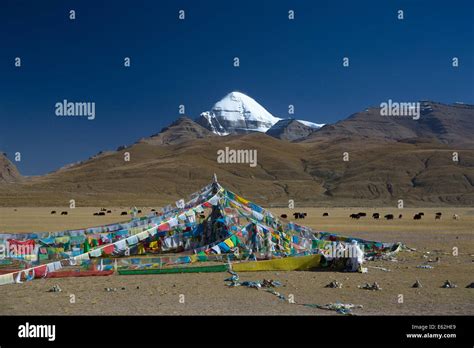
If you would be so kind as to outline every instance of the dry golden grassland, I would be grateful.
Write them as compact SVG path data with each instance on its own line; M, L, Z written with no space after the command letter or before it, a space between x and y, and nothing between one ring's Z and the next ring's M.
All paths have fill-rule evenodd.
M266 292L243 287L228 288L223 280L228 276L224 273L93 277L86 278L42 279L23 284L6 285L1 287L0 314L128 314L203 315L218 314L283 315L287 314L318 315L336 313L298 305L305 303L324 304L334 302L361 304L364 308L355 310L358 315L388 314L395 315L474 314L474 290L465 286L473 282L474 232L474 208L462 208L397 209L389 208L373 209L361 208L304 208L295 210L307 212L307 219L297 221L315 229L386 242L400 241L417 251L403 251L397 257L398 262L386 261L366 262L369 272L365 274L338 272L272 272L240 273L241 280L279 279L284 286L276 290L287 296L293 294L296 304L287 303ZM91 226L126 220L118 214L127 209L123 207L112 208L113 213L101 218L91 215L99 208L78 208L69 210L69 216L50 215L50 210L64 210L59 208L20 208L0 208L0 231L5 232L54 231ZM370 217L373 212L395 214L394 221L375 220ZM358 285L375 281L382 287L381 291L359 290ZM358 220L350 220L349 215L363 210L369 216ZM324 286L334 279L344 284L342 289L333 289ZM440 288L447 278L459 286L453 289ZM421 221L413 221L412 215L422 210L426 214ZM59 293L46 292L56 283L64 290ZM272 209L277 214L291 214L291 209ZM423 263L431 264L434 269L422 269L415 267ZM440 210L443 214L442 220L434 220L434 213ZM418 279L424 287L417 289L410 287ZM105 292L106 287L117 287L117 292ZM71 294L75 295L76 303L70 303ZM458 221L451 218L455 213L461 217ZM453 248L457 248L459 255L453 257ZM184 295L185 303L179 303L180 295ZM372 267L381 267L391 270L388 272ZM322 212L329 212L329 217L322 217ZM151 210L144 207L143 212L147 213ZM398 214L403 214L403 218L398 220Z

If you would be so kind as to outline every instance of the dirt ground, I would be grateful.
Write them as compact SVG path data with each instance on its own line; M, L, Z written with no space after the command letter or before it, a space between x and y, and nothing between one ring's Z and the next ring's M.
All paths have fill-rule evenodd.
M388 314L393 315L449 315L474 314L474 289L465 287L474 281L474 208L369 209L365 208L306 208L297 210L307 212L307 219L297 221L318 230L336 232L341 234L388 242L400 241L417 251L403 251L397 255L397 261L375 261L366 263L369 272L365 274L321 271L309 272L262 272L240 273L241 281L248 280L277 279L284 285L275 290L286 296L284 301L269 292L243 287L227 287L224 281L228 273L147 275L51 279L43 279L21 284L4 285L0 289L0 315L80 314L111 315L115 314L158 315L217 315L221 314L240 315L338 315L334 312L303 306L302 304L352 303L364 307L353 311L358 315ZM124 220L119 214L124 208L114 208L113 214L103 217L91 216L98 208L78 208L69 210L69 216L50 215L51 210L65 210L56 208L0 208L0 232L53 231L97 225ZM370 219L372 212L393 213L397 217L392 221ZM378 281L382 291L359 290L358 285ZM363 210L369 216L358 220L351 220L348 216ZM344 284L341 289L324 288L332 279ZM456 284L458 288L448 289L440 287L448 279ZM413 221L412 215L422 210L426 214L421 221ZM56 283L64 290L58 293L47 292ZM271 209L277 214L292 214L289 209ZM432 265L433 269L422 269L415 267L425 263ZM435 220L434 215L438 210L444 214L441 220ZM422 288L411 288L417 279L422 283ZM460 216L459 220L451 219L454 212ZM118 288L113 292L107 292L104 288ZM322 212L328 212L330 217L322 217ZM458 256L453 256L453 248L458 251ZM391 271L385 271L372 267L382 267ZM143 208L144 213L150 212L149 208ZM288 298L293 298L295 303L289 303ZM398 214L403 214L402 219L398 219Z

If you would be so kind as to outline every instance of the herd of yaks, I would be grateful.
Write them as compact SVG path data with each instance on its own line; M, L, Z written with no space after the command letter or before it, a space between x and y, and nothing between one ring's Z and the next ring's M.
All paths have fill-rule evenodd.
M361 217L365 217L367 214L363 212L360 212L356 214L350 214L349 217L353 219L360 219ZM416 213L413 217L414 220L421 220L424 215L426 215L422 212L418 212L420 213ZM391 220L395 219L394 214L387 214L383 217L387 220ZM440 220L442 216L442 212L439 212L435 213L435 220ZM381 217L379 213L373 213L372 216L373 219L380 219L380 216ZM453 214L452 218L456 220L460 218L458 214ZM404 215L400 214L399 213L398 218L398 219L402 219Z
M96 212L93 213L94 216L104 216L107 214L111 214L112 212L113 211L105 208L101 208L100 211ZM67 211L63 211L59 214L62 215L68 215L68 213ZM57 212L58 211L54 210L49 213L52 215L57 214ZM122 211L120 215L123 216L123 215L127 215L129 214L125 211ZM142 210L138 209L137 212L138 214L142 213ZM155 209L151 209L152 213L153 212L157 211Z
M94 216L104 216L113 212L109 209L101 208L99 212L93 213ZM364 212L349 214L350 219L360 219L361 217L365 217L368 215ZM303 219L307 216L307 212L296 212L292 214L295 219ZM413 220L420 220L424 216L424 212L419 212L413 216ZM392 220L395 218L394 214L387 214L382 217L388 220ZM435 220L440 220L442 216L442 212L436 212L435 215ZM380 219L381 215L378 213L373 213L372 216L373 219ZM460 219L458 214L453 214L452 219L456 220ZM281 214L280 217L286 219L288 218L288 214ZM68 211L62 211L60 215L68 215ZM324 212L322 216L324 217L328 217L330 213ZM120 215L128 215L127 211L122 211ZM404 215L399 214L397 219L402 219ZM50 214L58 214L54 209ZM137 210L137 213L142 213L142 210ZM151 209L152 213L156 211L155 209Z
M362 217L366 217L368 213L362 212L354 213L349 215L350 218L355 219L359 219ZM294 212L293 215L296 219L304 219L307 215L307 213ZM425 215L422 211L413 216L413 220L420 220ZM392 220L395 218L394 214L387 214L382 217L388 220ZM442 216L442 212L436 212L435 215L435 220L440 220ZM372 216L373 219L380 219L381 215L378 213L373 213ZM457 214L453 214L452 219L458 220L460 215ZM281 214L280 217L285 219L288 217L287 214ZM324 217L328 217L330 213L324 212L322 216ZM399 214L397 219L402 219L404 215Z

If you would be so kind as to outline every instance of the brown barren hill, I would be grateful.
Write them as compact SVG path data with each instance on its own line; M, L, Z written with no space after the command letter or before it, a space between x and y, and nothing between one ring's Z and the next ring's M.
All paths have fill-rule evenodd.
M215 134L195 122L189 118L183 116L174 122L169 126L164 128L158 133L149 137L141 139L139 142L154 145L170 145L183 143L191 140L216 136Z
M316 130L294 119L284 119L279 121L268 130L267 130L266 134L274 137L280 139L291 141L295 141L307 138L311 134Z
M22 177L21 176L15 165L8 159L6 154L1 152L0 153L0 184L5 183L9 183L16 182L20 181Z
M322 194L322 186L304 170L304 150L301 146L285 142L260 133L198 139L174 145L153 145L141 142L115 152L104 154L86 161L41 177L34 178L20 185L16 185L14 194L0 189L1 204L38 205L57 205L76 198L77 204L89 205L114 204L134 204L153 205L167 203L186 196L209 183L214 172L218 175L219 181L237 192L249 195L260 201L274 201L283 198L287 201L288 193L299 192L308 198ZM257 167L252 167L246 163L217 163L217 150L232 149L257 150ZM127 151L130 155L130 161L125 161L124 156Z
M289 198L295 200L298 205L394 205L400 199L413 204L432 205L446 204L467 205L474 203L474 150L458 150L459 162L452 161L453 148L447 145L436 143L413 144L401 142L382 142L356 138L327 140L309 143L291 143L273 138L264 134L252 134L198 139L175 145L154 145L139 143L123 149L92 158L84 162L41 177L36 177L0 190L1 205L55 205L66 204L71 199L76 199L77 204L89 206L138 204L152 206L171 202L184 197L209 182L213 173L217 173L220 182L230 189L262 204L287 206ZM245 163L217 163L217 150L230 149L257 150L257 164L254 168ZM125 153L130 153L130 161L124 161ZM344 161L344 153L348 153L348 161Z
M325 194L335 201L342 202L346 205L356 205L364 202L369 206L371 201L375 205L396 205L399 198L413 205L435 205L439 204L462 205L472 205L474 201L474 150L454 148L450 146L434 142L415 144L391 141L377 141L359 137L333 139L333 141L321 141L307 144L311 149L307 164L307 170L312 176L321 178L324 182ZM454 160L453 152L457 154L458 161Z

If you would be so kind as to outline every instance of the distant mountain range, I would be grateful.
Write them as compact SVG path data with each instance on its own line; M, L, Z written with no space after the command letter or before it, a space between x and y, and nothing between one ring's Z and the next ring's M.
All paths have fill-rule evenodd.
M272 115L254 100L238 92L232 92L195 120L187 117L180 118L154 135L140 139L133 145L120 147L115 151L101 152L87 160L69 165L55 172L38 177L22 179L15 167L5 156L0 155L0 204L5 206L14 205L51 205L66 204L72 197L81 205L158 205L183 197L209 181L213 173L217 173L219 180L228 187L262 204L286 205L291 198L299 205L395 205L398 199L403 199L407 205L474 205L474 106L463 104L450 105L427 101L421 102L420 119L381 115L379 107L372 107L331 125L320 126L302 120L278 118ZM256 149L258 154L258 164L254 169L245 164L217 163L216 152L226 147L237 149ZM124 161L124 152L130 152L131 161Z
M449 105L430 101L421 101L420 118L416 120L410 117L381 116L379 107L373 107L352 115L347 118L332 125L328 125L311 134L307 140L326 138L358 136L373 139L410 142L433 141L445 144L452 144L460 146L468 146L474 144L474 106L472 105L458 103Z

